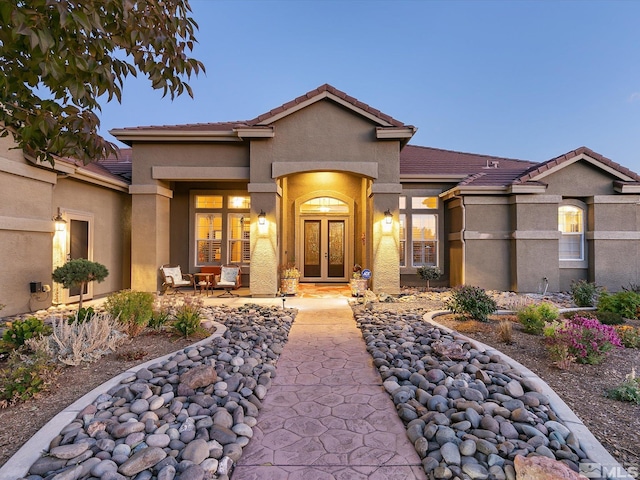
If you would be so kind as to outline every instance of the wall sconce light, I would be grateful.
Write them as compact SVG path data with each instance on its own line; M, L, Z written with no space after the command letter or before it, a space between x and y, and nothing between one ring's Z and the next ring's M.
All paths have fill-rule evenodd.
M392 224L393 218L393 216L389 209L388 209L384 212L385 220L386 224L388 225Z
M261 209L260 213L258 215L258 221L259 225L265 225L266 221L266 216L265 212Z
M55 231L58 232L64 232L66 229L66 220L62 217L60 209L60 207L58 207L57 215L56 215L53 219L55 223Z

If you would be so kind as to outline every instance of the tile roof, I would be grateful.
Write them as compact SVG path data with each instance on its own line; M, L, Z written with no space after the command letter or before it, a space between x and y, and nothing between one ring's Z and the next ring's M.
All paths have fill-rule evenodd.
M463 184L486 185L502 186L508 184L536 163L528 161L501 157L459 152L420 146L406 145L400 154L400 172L401 176L415 175L428 177L437 175L441 176L446 175L466 177Z
M352 97L328 84L324 84L319 87L256 117L251 120L243 120L227 122L201 123L187 124L146 126L126 127L118 130L128 131L149 130L160 131L164 130L179 131L201 132L210 131L230 131L235 128L248 127L259 127L261 123L267 121L272 118L298 106L300 104L327 93L331 94L359 109L369 114L378 118L382 121L396 127L412 127L411 125L407 125L380 111Z
M99 166L120 179L125 181L130 184L132 179L132 148L121 148L117 157L112 156L97 162Z
M523 174L513 181L519 184L528 182L535 179L539 175L555 167L572 160L576 157L583 154L588 156L625 176L629 177L637 182L640 181L640 175L617 163L595 152L584 146L569 152L542 163L537 164L523 173Z

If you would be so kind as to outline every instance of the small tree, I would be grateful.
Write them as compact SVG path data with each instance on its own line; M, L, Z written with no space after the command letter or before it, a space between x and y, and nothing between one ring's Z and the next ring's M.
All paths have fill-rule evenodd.
M431 289L429 284L430 280L435 280L439 279L442 275L441 270L436 266L422 266L417 269L418 276L422 279L426 281L426 290Z
M53 273L52 277L55 282L60 283L66 288L79 287L80 291L79 298L79 308L82 308L84 287L91 281L102 282L109 274L108 269L103 265L99 263L90 261L86 259L74 259L57 268Z

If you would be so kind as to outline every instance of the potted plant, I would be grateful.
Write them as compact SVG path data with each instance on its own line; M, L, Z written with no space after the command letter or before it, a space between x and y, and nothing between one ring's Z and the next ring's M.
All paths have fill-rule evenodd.
M435 280L439 279L442 275L442 271L436 266L422 266L417 269L417 274L422 280L426 280L426 291L430 289L430 285L429 284L430 280Z
M352 296L363 296L368 288L368 279L362 277L362 267L358 264L353 265L353 270L352 277L350 283L351 292Z
M289 264L280 268L281 278L281 295L296 295L298 292L298 284L300 276L300 272L294 264Z
M52 275L54 281L62 284L64 288L79 287L79 308L82 308L84 288L86 284L92 281L102 282L109 274L108 269L102 264L85 259L73 259L61 266L56 268Z

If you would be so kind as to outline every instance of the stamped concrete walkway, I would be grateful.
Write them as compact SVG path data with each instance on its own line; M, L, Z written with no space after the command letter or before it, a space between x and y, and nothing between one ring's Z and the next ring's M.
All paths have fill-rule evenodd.
M288 341L277 363L276 377L263 404L254 433L232 475L232 480L399 479L426 479L419 457L406 435L405 429L388 394L383 390L381 378L375 369L345 298L323 298L295 306L300 309L291 330Z

